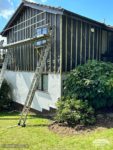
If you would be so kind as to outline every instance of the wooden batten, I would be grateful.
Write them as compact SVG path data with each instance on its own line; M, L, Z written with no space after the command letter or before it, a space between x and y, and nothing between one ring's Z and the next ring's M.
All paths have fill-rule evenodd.
M51 72L52 70L52 49L53 39L51 39L51 45L50 49L48 62L49 64L48 63L49 69L48 71ZM50 26L52 26L52 14L50 14ZM53 38L53 35L52 36Z
M84 35L85 43L84 48L85 46L84 52L85 50L85 57L84 55L85 59L84 57L84 63L86 63L87 59L86 44L87 44L87 33L86 35L87 31L87 24L85 22L85 31Z
M67 46L67 41L68 43L67 38L68 25L67 22L68 24L67 19L67 15L66 17L66 30L65 43L65 47L66 51L65 55L65 71L67 71L67 59L68 55L67 57L68 52L67 51L68 51Z
M94 51L95 51L94 47L95 43L94 44L95 40L95 37L94 39L95 33L95 27L94 29L94 33L92 33L93 35L93 55L92 59L94 59Z
M83 26L81 21L81 25L80 36L80 64L82 64L82 37L83 29L82 31Z
M70 71L72 68L73 58L72 53L73 55L73 19L71 19L71 51L70 64Z
M100 27L99 32L100 32L99 41L99 60L101 60L102 47L102 31Z
M78 50L78 22L76 20L76 57L75 62L75 66L77 66L78 56L77 58L78 52L77 54Z
M6 49L14 47L18 45L21 45L34 42L35 41L42 40L46 38L48 38L48 34L46 35L42 35L44 34L41 35L36 37L30 38L24 40L20 40L20 41L9 44L8 44L4 46L3 45L3 49Z
M55 26L54 31L54 73L56 73L56 50L57 52L56 45L56 34L57 30L56 29L57 23L56 22L57 18L55 14L54 16L54 28Z
M62 35L63 37L62 32L62 16L60 16L60 73L62 73L62 52L63 54L62 47Z
M89 42L88 40L89 44L89 55L88 59L90 59L91 51L91 26L89 24Z

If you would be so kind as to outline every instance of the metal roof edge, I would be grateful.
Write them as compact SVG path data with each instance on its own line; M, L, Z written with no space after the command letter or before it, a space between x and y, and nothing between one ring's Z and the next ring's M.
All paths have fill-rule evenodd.
M71 18L71 16L78 17L82 19L84 19L88 21L99 25L105 28L106 29L111 30L109 31L113 31L113 27L109 26L106 24L92 19L78 14L65 9L64 10L64 15L69 15Z

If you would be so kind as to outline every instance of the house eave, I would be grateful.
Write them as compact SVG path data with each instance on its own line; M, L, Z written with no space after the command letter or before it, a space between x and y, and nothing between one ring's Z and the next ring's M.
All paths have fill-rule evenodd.
M25 1L26 2L22 2L15 12L12 16L11 18L6 25L0 34L0 35L5 36L5 34L7 30L7 28L9 28L12 23L15 19L20 11L22 10L25 5L25 7L29 7L35 9L36 9L50 13L62 15L63 13L63 9L58 8L54 7L52 7L44 5L33 3Z
M6 25L3 29L1 33L0 34L0 35L5 36L5 32L8 31L6 29L10 26L13 21L21 10L24 5L24 2L22 2L18 8L16 10Z
M89 18L78 14L65 9L64 8L63 14L70 17L81 18L81 20L85 20L89 23L91 23L95 25L97 25L101 27L106 30L112 31L113 33L113 27L109 26L104 23L102 23L100 22Z

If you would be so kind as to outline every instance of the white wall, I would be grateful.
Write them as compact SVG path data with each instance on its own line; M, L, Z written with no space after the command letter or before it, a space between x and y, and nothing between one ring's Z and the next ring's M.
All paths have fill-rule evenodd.
M7 38L6 37L2 37L0 34L0 41L3 40L4 40L3 46L7 44Z
M49 109L50 107L54 107L55 109L55 104L57 100L61 95L61 78L60 74L49 74L48 77L48 91L47 93L42 91L37 91L33 100L32 105L31 107L37 110L42 111L42 109L50 110ZM24 104L28 91L29 88L33 77L33 73L27 72L20 72L6 71L5 75L5 79L8 81L12 88L13 94L13 100L21 104Z

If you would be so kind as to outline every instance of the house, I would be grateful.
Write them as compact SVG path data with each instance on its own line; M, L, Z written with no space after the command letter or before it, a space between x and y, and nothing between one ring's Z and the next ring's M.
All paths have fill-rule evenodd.
M45 49L43 45L46 45L47 41L42 39L37 41L37 36L47 34L50 26L53 29L52 35L50 51L43 73L40 80L40 84L37 88L33 102L31 107L36 110L41 111L46 110L50 111L50 108L55 108L55 104L59 98L63 93L63 82L68 72L75 68L77 65L81 64L86 63L87 60L92 59L109 61L112 61L113 53L113 28L104 24L85 17L79 15L59 7L58 8L24 1L20 5L15 12L1 33L2 36L7 37L7 50L11 52L11 56L5 76L6 80L11 84L13 95L13 99L15 102L24 105L26 97L33 78L34 72L36 68L38 62Z

